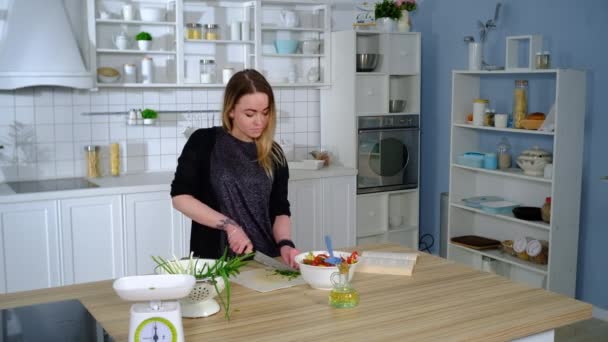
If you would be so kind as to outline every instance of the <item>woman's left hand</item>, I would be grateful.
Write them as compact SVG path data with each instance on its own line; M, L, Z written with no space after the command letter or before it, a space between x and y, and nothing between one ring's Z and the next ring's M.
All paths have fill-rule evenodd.
M295 256L301 253L300 252L300 251L295 248L288 246L282 246L280 250L280 252L283 262L293 268L299 269L297 262L295 260Z

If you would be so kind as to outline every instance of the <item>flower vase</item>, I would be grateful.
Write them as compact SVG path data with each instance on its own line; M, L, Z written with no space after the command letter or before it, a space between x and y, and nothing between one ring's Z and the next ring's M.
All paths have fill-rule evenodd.
M376 18L376 26L379 31L384 32L394 32L396 31L397 23L394 19L386 17Z
M410 16L409 15L409 11L405 10L401 11L402 15L397 24L398 31L401 32L410 32L411 24Z

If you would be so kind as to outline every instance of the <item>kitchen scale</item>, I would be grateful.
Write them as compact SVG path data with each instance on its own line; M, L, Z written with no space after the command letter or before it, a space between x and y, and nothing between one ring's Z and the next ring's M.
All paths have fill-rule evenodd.
M129 342L154 341L185 342L184 336L179 299L188 296L195 284L195 278L191 275L179 274L177 275L153 275L122 277L114 282L113 287L120 298L127 301L144 302L149 303L136 303L132 305L130 311Z

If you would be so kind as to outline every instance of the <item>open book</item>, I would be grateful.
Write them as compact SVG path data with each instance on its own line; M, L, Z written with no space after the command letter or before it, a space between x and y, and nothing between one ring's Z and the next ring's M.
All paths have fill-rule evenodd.
M357 272L386 274L397 275L412 275L413 271L418 255L418 253L406 253L384 252L364 251L361 256L356 269Z

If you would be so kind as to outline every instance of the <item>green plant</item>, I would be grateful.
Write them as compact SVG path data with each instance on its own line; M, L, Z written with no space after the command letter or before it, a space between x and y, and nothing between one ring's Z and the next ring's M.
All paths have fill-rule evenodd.
M152 37L150 33L143 31L139 33L135 36L135 39L139 41L142 40L151 41L152 39Z
M147 119L156 119L158 115L157 112L151 109L145 108L141 113L142 118Z
M168 274L188 274L192 275L198 280L209 280L213 285L218 295L221 305L224 309L226 320L230 319L231 288L229 278L240 274L240 268L247 264L246 260L252 257L255 253L250 253L235 257L227 257L228 249L226 248L223 255L210 266L207 262L202 268L197 268L198 259L194 260L192 252L187 266L183 267L179 260L169 261L159 256L152 256L153 261ZM225 285L225 299L218 289L216 278L222 278Z
M384 0L375 4L375 19L382 18L389 18L397 20L401 18L401 12L399 8L395 2L391 0Z

